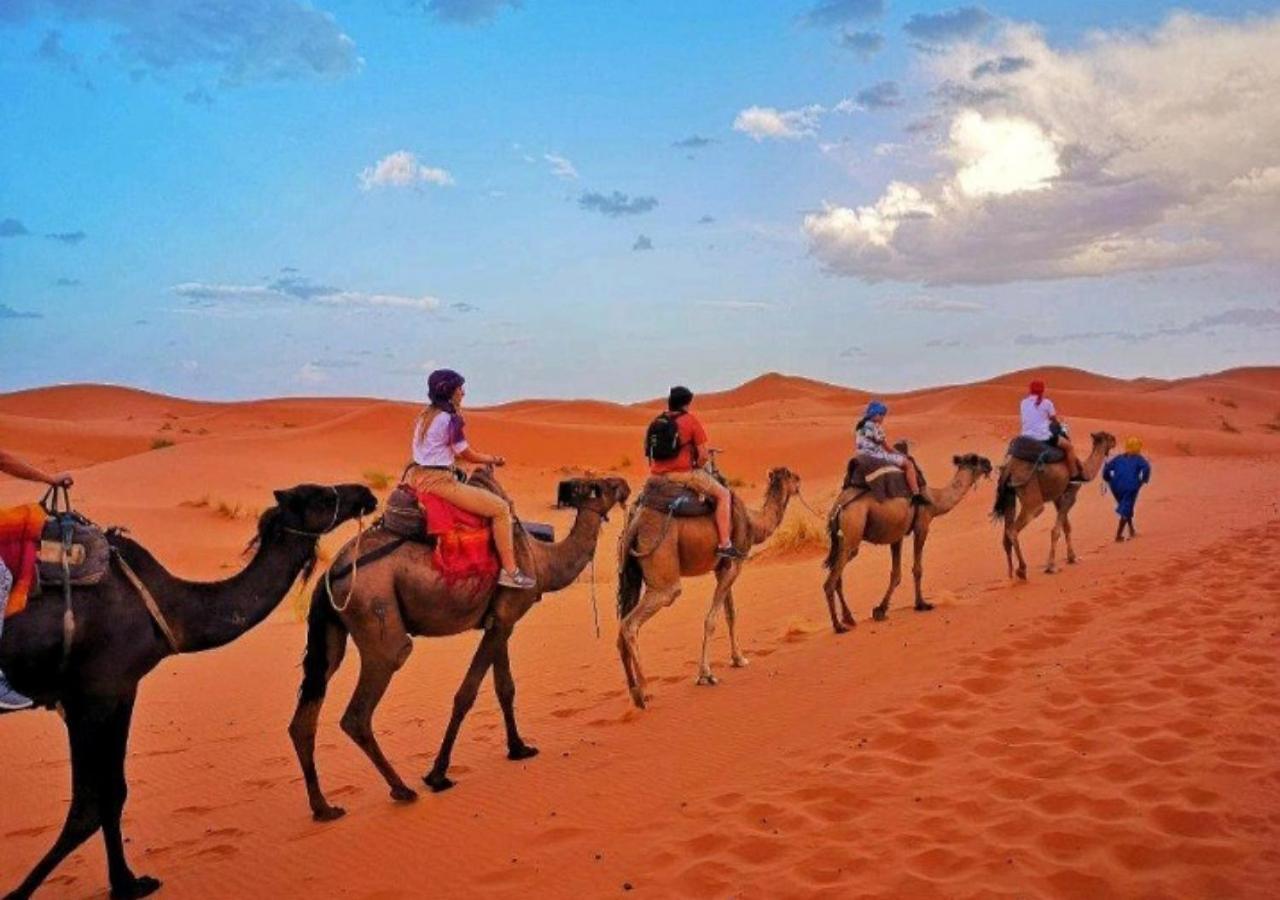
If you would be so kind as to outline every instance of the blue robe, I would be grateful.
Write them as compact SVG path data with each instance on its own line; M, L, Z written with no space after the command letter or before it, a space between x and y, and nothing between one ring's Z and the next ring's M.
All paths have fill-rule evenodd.
M1103 479L1110 487L1117 500L1116 513L1123 518L1132 518L1140 489L1149 482L1151 475L1151 466L1147 459L1140 454L1125 453L1116 457L1108 462L1103 471Z

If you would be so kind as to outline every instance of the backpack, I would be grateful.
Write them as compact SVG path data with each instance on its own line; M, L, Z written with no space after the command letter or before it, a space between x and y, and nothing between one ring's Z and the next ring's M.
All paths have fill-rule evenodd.
M668 461L677 457L682 446L677 420L684 412L664 412L651 421L646 431L644 452L649 461Z

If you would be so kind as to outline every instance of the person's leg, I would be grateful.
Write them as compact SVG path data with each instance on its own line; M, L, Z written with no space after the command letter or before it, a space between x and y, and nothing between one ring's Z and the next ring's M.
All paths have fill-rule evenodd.
M1127 519L1122 515L1119 517L1117 530L1115 536L1115 542L1123 542L1124 538L1124 532Z
M918 471L912 461L908 459L902 465L908 487L913 495L919 495L920 491Z
M0 669L0 712L21 710L33 705L31 700L18 692L11 687L3 671ZM0 639L2 639L5 613L13 583L13 575L1 559L0 562Z
M669 479L713 498L715 502L714 518L718 536L719 548L728 548L731 544L731 535L732 495L731 490L702 469L687 472L666 473Z
M440 470L421 470L413 482L416 489L434 494L462 509L491 519L494 540L501 566L505 572L513 574L520 572L515 555L513 532L514 522L509 505L500 497L488 491L458 481L451 473Z
M1060 435L1057 441L1056 446L1064 452L1066 462L1070 476L1072 480L1083 480L1083 469L1072 442L1064 436Z

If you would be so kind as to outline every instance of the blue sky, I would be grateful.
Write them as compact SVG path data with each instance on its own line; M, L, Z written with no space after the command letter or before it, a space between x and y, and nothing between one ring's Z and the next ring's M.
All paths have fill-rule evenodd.
M14 0L0 11L0 390L64 381L105 381L212 399L306 393L419 397L427 369L446 364L468 373L474 402L543 395L640 399L678 381L713 390L773 369L884 390L975 378L1037 363L1069 363L1121 375L1174 375L1278 361L1280 237L1280 13L1266 3L946 5L850 0L758 4L432 0L409 2Z

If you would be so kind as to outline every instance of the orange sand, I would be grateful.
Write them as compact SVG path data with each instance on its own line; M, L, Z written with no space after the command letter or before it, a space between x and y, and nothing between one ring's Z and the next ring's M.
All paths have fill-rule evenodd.
M1173 382L1117 380L1066 369L1046 373L1056 401L1080 434L1098 428L1145 437L1156 477L1139 506L1139 540L1115 546L1111 503L1087 487L1074 515L1081 565L1009 586L986 485L932 530L925 588L937 611L917 616L905 584L887 623L869 621L887 576L887 551L868 547L846 573L859 628L845 637L831 635L820 587L820 548L765 555L748 566L736 592L750 668L730 669L723 626L717 636L717 689L692 685L710 582L697 580L641 633L656 700L645 714L631 710L615 650L612 581L617 516L599 545L597 579L604 638L592 633L589 579L549 599L517 628L512 648L523 733L543 754L519 765L505 761L500 710L484 693L455 751L456 789L401 808L336 723L354 682L354 652L332 686L321 727L319 761L331 798L350 812L335 824L312 823L285 728L293 708L304 636L291 601L237 644L210 654L168 660L144 682L131 745L126 833L135 870L165 879L164 897L610 896L775 897L1274 897L1280 868L1280 369L1247 369ZM49 467L75 467L78 505L99 522L125 524L180 575L215 579L232 570L272 487L399 474L413 407L361 399L199 403L114 388L76 385L0 396L0 430L6 447ZM770 374L699 403L725 466L756 502L767 466L787 463L804 477L807 499L824 511L835 491L864 392ZM472 439L514 461L504 476L526 518L569 523L549 505L566 463L643 478L638 444L652 406L529 400L471 414ZM70 796L63 728L53 714L0 717L0 890L14 886L56 835ZM998 461L1026 374L1017 372L985 383L920 391L891 400L891 433L913 437L935 482L949 476L952 453L975 450ZM385 748L406 778L428 769L476 637L420 641L374 720ZM41 897L100 897L107 882L98 838L57 870ZM1025 532L1031 562L1046 557L1048 515ZM30 499L32 487L4 480L0 503ZM810 517L794 505L787 521Z

